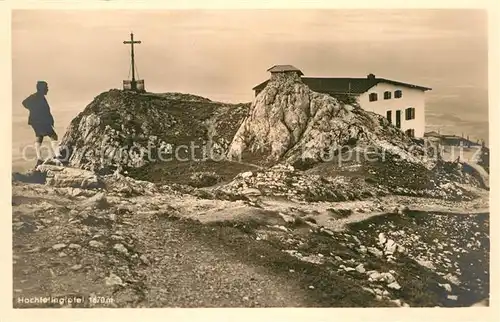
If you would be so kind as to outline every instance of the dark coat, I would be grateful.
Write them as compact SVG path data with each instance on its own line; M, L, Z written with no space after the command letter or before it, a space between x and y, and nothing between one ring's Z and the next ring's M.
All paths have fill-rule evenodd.
M54 120L50 110L50 107L45 97L45 95L37 93L34 93L25 99L22 104L25 108L29 110L28 124L32 125L35 124L40 124L54 126Z

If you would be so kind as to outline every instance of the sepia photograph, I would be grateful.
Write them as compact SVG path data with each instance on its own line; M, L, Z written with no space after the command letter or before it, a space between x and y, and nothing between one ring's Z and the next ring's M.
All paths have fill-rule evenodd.
M490 301L490 158L488 56L488 11L483 9L280 9L96 10L12 9L11 14L12 107L12 276L12 309L174 308L426 308L489 307Z

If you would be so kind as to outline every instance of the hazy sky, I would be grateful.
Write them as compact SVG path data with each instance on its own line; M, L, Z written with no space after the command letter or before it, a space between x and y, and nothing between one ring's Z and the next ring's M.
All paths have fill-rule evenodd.
M268 77L266 69L275 64L292 64L299 68L308 76L340 76L363 77L370 73L383 77L417 84L434 88L427 95L427 111L430 118L446 115L473 122L487 122L487 12L475 10L371 10L324 10L152 11L14 11L12 25L13 83L14 116L26 113L15 104L33 91L36 81L42 79L48 81L50 87L49 100L57 120L57 114L66 111L79 112L98 94L111 88L120 88L122 79L126 79L129 72L129 47L123 44L132 30L141 44L136 47L136 58L140 77L145 79L147 90L154 92L183 92L201 95L211 99L232 102L244 102L253 99L252 87Z

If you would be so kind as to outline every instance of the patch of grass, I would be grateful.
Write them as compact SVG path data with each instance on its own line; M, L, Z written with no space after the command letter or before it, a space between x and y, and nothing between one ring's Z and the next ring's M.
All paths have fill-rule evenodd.
M221 176L214 172L196 172L191 175L189 179L188 184L194 187L200 188L201 187L207 187L212 186L216 184L222 180Z
M129 170L129 175L135 179L144 180L160 184L167 184L174 183L185 184L189 182L192 174L199 173L211 173L219 177L218 182L223 182L232 180L239 173L247 171L255 170L255 167L235 162L227 161L214 161L210 160L204 161L181 161L173 160L164 162L152 164L148 164L140 168L132 169Z

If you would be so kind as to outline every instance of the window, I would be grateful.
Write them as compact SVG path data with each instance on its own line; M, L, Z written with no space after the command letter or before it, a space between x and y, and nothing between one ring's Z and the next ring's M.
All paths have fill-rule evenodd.
M405 131L406 135L407 135L413 138L414 136L415 138L415 133L414 129L408 129Z
M369 96L369 100L370 102L375 101L379 100L378 99L378 97L377 93L370 93Z
M390 124L391 122L392 124L392 110L391 112L390 110L386 112L386 117Z
M385 100L390 99L391 99L391 92L389 91L385 91L384 94L384 98Z
M396 90L394 93L394 97L397 98L401 98L402 96L402 91L400 90Z
M405 120L410 120L415 119L415 108L410 107L405 110Z

